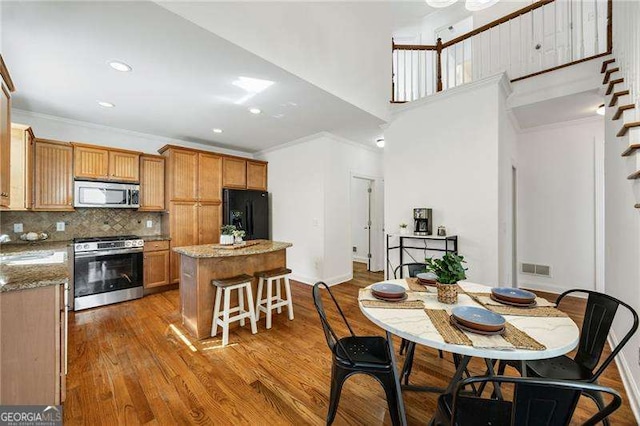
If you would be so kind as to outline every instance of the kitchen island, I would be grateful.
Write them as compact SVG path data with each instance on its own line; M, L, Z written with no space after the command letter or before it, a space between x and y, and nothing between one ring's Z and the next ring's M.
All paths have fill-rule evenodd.
M252 276L257 272L286 267L286 249L292 246L291 243L263 240L256 240L245 247L232 249L228 248L222 248L217 244L177 247L172 250L181 255L180 297L182 320L185 328L194 338L203 339L210 337L212 318L215 300L215 292L211 283L212 279L224 279L243 274ZM254 303L257 295L257 279L254 279L252 284ZM232 305L238 302L232 298Z

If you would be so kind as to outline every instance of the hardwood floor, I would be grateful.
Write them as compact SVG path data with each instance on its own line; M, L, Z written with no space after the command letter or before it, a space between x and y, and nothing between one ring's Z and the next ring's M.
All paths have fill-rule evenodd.
M256 335L252 335L248 326L230 332L230 345L221 349L219 337L196 342L188 336L180 324L178 290L171 290L138 300L76 313L70 315L68 391L64 411L64 424L112 425L123 424L174 425L179 424L217 425L236 424L323 424L327 413L331 359L311 297L311 287L292 282L295 320L289 321L285 313L275 316L272 330L265 330L263 316ZM390 424L383 391L374 379L360 375L348 379L342 394L336 424ZM358 288L381 279L381 275L358 270L353 281L332 288L356 334L383 335L382 331L367 320L360 312L356 302ZM412 382L445 387L454 370L450 354L440 360L435 350L420 347L417 352ZM437 395L411 392L404 392L409 424L426 424L434 410ZM625 403L612 418L613 425L636 425L625 396ZM614 364L607 371L601 383L624 392L617 369ZM576 420L585 419L594 411L590 400L580 401ZM581 314L580 301L572 301L565 309L575 318ZM483 374L482 365L475 359L471 367L472 374ZM330 319L336 320L335 313L330 312ZM396 351L400 341L395 341Z

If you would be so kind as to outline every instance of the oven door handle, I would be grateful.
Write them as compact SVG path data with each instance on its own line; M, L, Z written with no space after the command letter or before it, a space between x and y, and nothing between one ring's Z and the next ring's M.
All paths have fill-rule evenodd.
M136 248L132 249L120 249L103 251L99 251L85 252L75 253L75 258L82 258L102 256L109 255L123 254L127 254L142 253L143 248Z

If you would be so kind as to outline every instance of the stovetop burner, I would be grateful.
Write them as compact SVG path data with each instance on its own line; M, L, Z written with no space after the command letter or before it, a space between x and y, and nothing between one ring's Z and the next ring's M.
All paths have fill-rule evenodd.
M112 236L96 237L74 238L74 243L102 242L119 241L132 240L136 240L140 238L135 235L125 235L123 236Z

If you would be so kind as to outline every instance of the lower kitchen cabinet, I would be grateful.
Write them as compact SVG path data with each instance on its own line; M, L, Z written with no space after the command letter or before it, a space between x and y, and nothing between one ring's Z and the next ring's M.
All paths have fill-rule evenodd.
M4 292L0 293L0 340L2 344L0 348L0 405L59 405L65 400L66 372L66 343L67 319L65 291L65 285L53 285L37 288Z
M167 285L171 283L170 270L170 262L169 241L155 241L153 242L145 242L143 266L144 272L144 288L152 288Z

